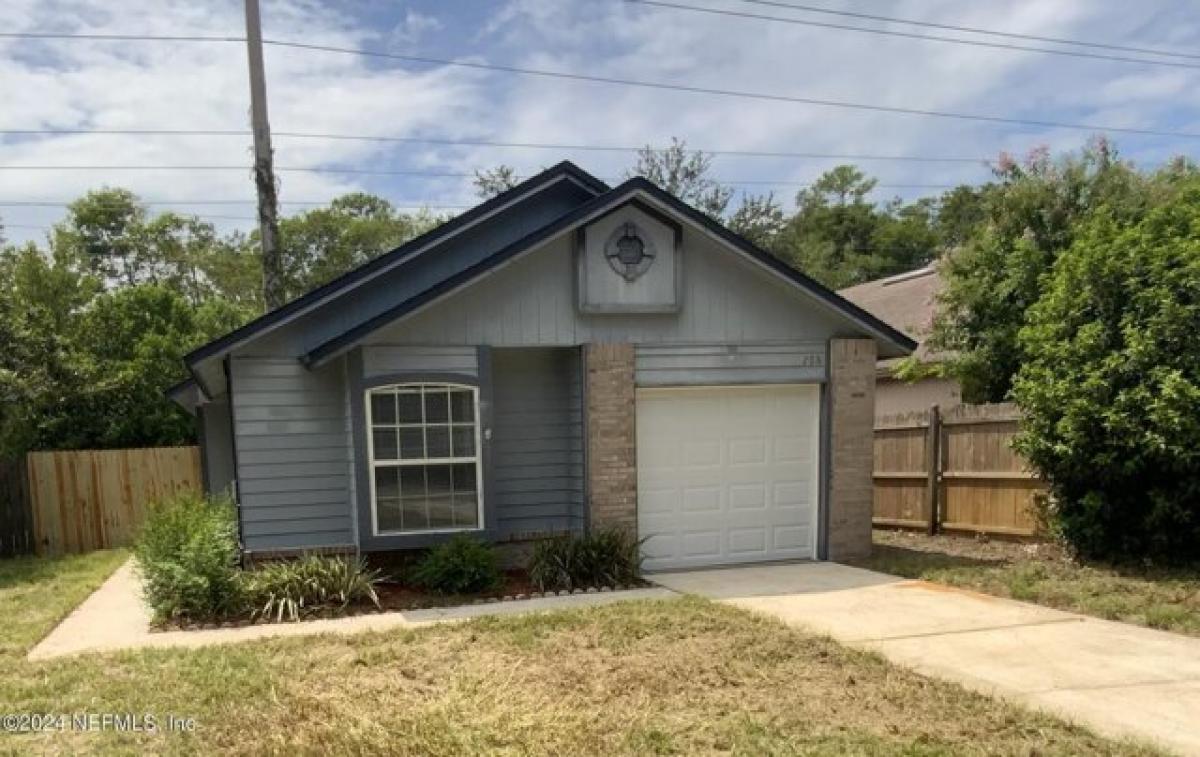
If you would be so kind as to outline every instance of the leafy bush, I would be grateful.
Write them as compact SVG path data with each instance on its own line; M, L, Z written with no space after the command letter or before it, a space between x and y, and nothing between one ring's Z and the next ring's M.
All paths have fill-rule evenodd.
M369 601L379 608L379 600L375 587L380 579L379 571L369 571L364 560L338 556L306 555L298 559L269 563L243 575L244 592L253 618L265 618L279 622L285 618L294 621L325 609L340 610L354 602Z
M1020 340L1028 358L1015 379L1014 396L1025 416L1016 446L1048 480L1053 498L1049 514L1063 538L1086 558L1200 561L1200 200L1200 176L1180 178L1140 220L1129 221L1102 209L1078 229L1074 244L1058 260L1043 296L1030 312Z
M464 534L457 534L450 540L431 549L412 571L410 578L419 587L442 594L462 594L489 591L499 586L502 579L495 550L489 545L484 544Z
M135 543L134 552L143 575L145 596L157 619L204 619L241 611L243 607L238 565L239 553L236 531L236 517L232 503L226 499L206 499L197 493L182 493L153 505Z
M586 535L560 537L539 542L534 548L529 567L530 578L540 590L567 590L595 586L613 587L632 583L638 580L641 561L640 551L641 543L626 531L618 529L602 529Z

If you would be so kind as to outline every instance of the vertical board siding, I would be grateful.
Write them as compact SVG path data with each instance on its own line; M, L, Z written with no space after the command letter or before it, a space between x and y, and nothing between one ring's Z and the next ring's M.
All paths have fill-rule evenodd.
M343 370L340 361L316 371L309 371L294 359L241 357L231 360L234 432L236 438L238 491L244 545L247 550L298 549L353 544L350 472L351 449Z
M582 529L584 515L582 389L578 352L570 349L499 349L492 352L493 394L493 422L491 491L485 495L485 506L496 508L498 529L503 539L522 535Z
M698 344L674 345L637 345L635 355L635 380L638 386L713 385L816 382L825 380L825 343L792 343L766 344Z
M37 552L43 555L71 554L130 545L143 521L150 503L180 492L202 490L199 447L172 447L168 448L34 452L26 457L34 536Z
M877 525L925 528L931 520L926 489L930 463L936 464L938 502L935 529L1032 537L1039 532L1034 510L1037 498L1046 492L1046 485L1029 472L1024 460L1010 446L1018 430L1019 412L1012 404L962 405L945 412L940 423L940 460L927 460L927 431L930 421L929 411L878 417L875 431L874 500L874 520Z

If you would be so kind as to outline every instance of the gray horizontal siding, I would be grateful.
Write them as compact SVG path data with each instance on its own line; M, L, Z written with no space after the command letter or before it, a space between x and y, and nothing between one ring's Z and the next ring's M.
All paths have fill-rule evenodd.
M221 398L198 408L198 419L202 427L200 437L202 452L205 491L211 494L230 493L234 475L233 433L231 424L228 398Z
M521 534L582 529L583 523L583 450L582 395L577 351L565 349L499 349L492 353L493 397L493 439L491 447L491 469L486 504L496 509L497 525L501 538Z
M298 549L353 544L348 433L349 423L345 407L345 391L340 362L312 372L292 359L236 358L231 361L239 495L243 539L247 550Z
M572 283L575 275L570 234L555 240L406 319L381 329L373 339L391 344L437 344L490 345L496 347L543 346L571 346L594 342L626 342L640 344L803 342L824 342L850 328L844 318L728 249L690 229L685 229L682 259L682 289L679 313L651 315L580 315Z
M540 228L592 197L593 193L568 180L563 180L535 195L515 203L485 222L463 231L437 249L421 255L408 264L356 286L351 293L338 298L247 344L239 354L272 356L301 354L389 309L399 302L419 294L477 263L498 250Z
M821 343L727 344L638 345L635 352L635 382L641 386L702 385L818 382L825 379L825 345Z
M414 346L368 345L363 348L363 378L368 379L383 375L422 372L445 373L458 373L474 376L478 375L477 350L472 346L439 347L435 346Z

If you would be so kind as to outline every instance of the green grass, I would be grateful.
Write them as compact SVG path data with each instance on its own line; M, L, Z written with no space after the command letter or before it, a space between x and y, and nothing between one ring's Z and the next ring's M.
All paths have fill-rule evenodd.
M110 575L128 556L124 550L106 550L51 559L32 557L0 559L0 636L0 665L8 666L11 660L22 656Z
M874 555L858 565L896 575L938 582L1112 620L1138 624L1169 631L1200 636L1200 567L1185 569L1084 564L1069 560L1053 545L1035 545L993 541L984 543L972 538L943 535L933 537L915 533L876 531Z
M50 733L0 737L0 751L76 753L157 753L634 754L1139 754L1152 753L1136 745L1103 739L1081 728L902 670L871 654L852 650L746 612L694 598L633 602L535 616L482 618L466 623L387 633L283 639L190 650L149 650L30 663L18 654L46 631L71 598L81 598L120 556L92 557L13 569L22 578L0 585L0 604L9 614L36 613L40 623L1 624L0 633L9 655L0 671L0 699L6 712L145 713L194 717L198 728L194 733ZM57 611L44 613L40 605L53 593Z

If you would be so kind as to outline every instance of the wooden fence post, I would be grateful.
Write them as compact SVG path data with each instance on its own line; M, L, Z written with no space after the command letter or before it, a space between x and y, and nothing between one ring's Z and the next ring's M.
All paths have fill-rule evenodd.
M928 515L928 534L933 535L938 533L940 524L939 501L938 491L940 483L941 463L941 427L939 406L935 404L930 407L926 444L926 511Z

